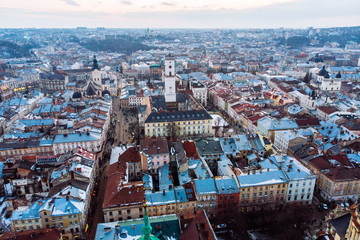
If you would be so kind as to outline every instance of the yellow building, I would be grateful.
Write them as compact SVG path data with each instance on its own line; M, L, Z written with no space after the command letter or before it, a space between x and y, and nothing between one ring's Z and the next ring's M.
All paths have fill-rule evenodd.
M213 118L204 110L189 110L187 111L169 111L151 112L145 122L145 136L149 137L174 136L180 136L203 135L212 135L212 124Z
M329 201L333 200L336 201L345 201L349 199L356 201L358 198L360 191L360 179L358 179L360 172L360 168L353 168L333 165L335 160L341 162L343 157L341 156L319 156L315 158L310 160L308 164L309 169L313 172L318 176L316 184L317 189L320 191L320 195L325 199Z
M253 172L249 171L247 174L243 174L237 177L240 185L239 206L241 212L245 212L259 210L264 208L273 209L286 203L286 196L288 187L288 183L287 179L282 170L275 170L270 171L262 171Z
M360 205L356 206L355 205L351 207L351 218L349 226L347 230L346 237L349 240L356 240L360 239L360 211L359 206Z
M14 160L21 159L21 157L26 156L54 156L54 152L53 145L44 145L39 141L26 141L28 142L23 142L9 143L5 142L1 144L0 145L0 158L4 159L8 159L13 158Z
M84 203L78 200L62 197L64 198L56 198L36 201L28 207L20 207L12 213L10 228L14 232L44 228L55 227L63 232L68 239L72 239L73 235L77 235L80 236L84 231L85 226Z

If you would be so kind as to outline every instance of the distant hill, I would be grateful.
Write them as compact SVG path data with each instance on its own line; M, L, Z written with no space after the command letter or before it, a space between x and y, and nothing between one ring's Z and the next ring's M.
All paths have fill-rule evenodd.
M148 46L143 44L138 40L128 36L122 36L115 39L95 40L93 39L85 41L80 42L80 46L81 45L86 48L93 51L102 51L113 52L129 54L135 51L142 50L148 50L152 48Z
M298 48L309 45L310 41L309 38L301 36L292 36L287 39L283 38L279 39L279 41L278 45L284 45L288 46L292 48Z
M30 50L33 46L31 45L19 45L15 43L7 41L1 41L0 39L0 58L15 58L30 57L32 54Z

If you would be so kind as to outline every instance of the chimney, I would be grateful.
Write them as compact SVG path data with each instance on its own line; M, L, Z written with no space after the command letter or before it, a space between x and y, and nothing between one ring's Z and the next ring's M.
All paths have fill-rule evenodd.
M163 191L163 196L165 196L165 188Z
M43 201L38 201L38 205L40 206L43 205Z
M66 196L66 201L69 201L69 196Z
M269 168L267 168L268 173L269 172Z
M68 137L68 134L64 134L64 137Z

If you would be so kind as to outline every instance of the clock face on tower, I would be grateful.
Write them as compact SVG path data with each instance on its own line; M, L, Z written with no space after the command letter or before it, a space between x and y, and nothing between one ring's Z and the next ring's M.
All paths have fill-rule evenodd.
M169 66L169 69L173 68L171 67L173 66Z

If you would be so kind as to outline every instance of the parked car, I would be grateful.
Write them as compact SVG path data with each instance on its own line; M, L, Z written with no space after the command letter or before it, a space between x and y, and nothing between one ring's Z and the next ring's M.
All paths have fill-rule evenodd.
M326 210L328 209L327 203L326 205L324 202L323 207L323 209Z
M226 224L218 224L220 225L216 225L216 229L221 229L226 228Z

